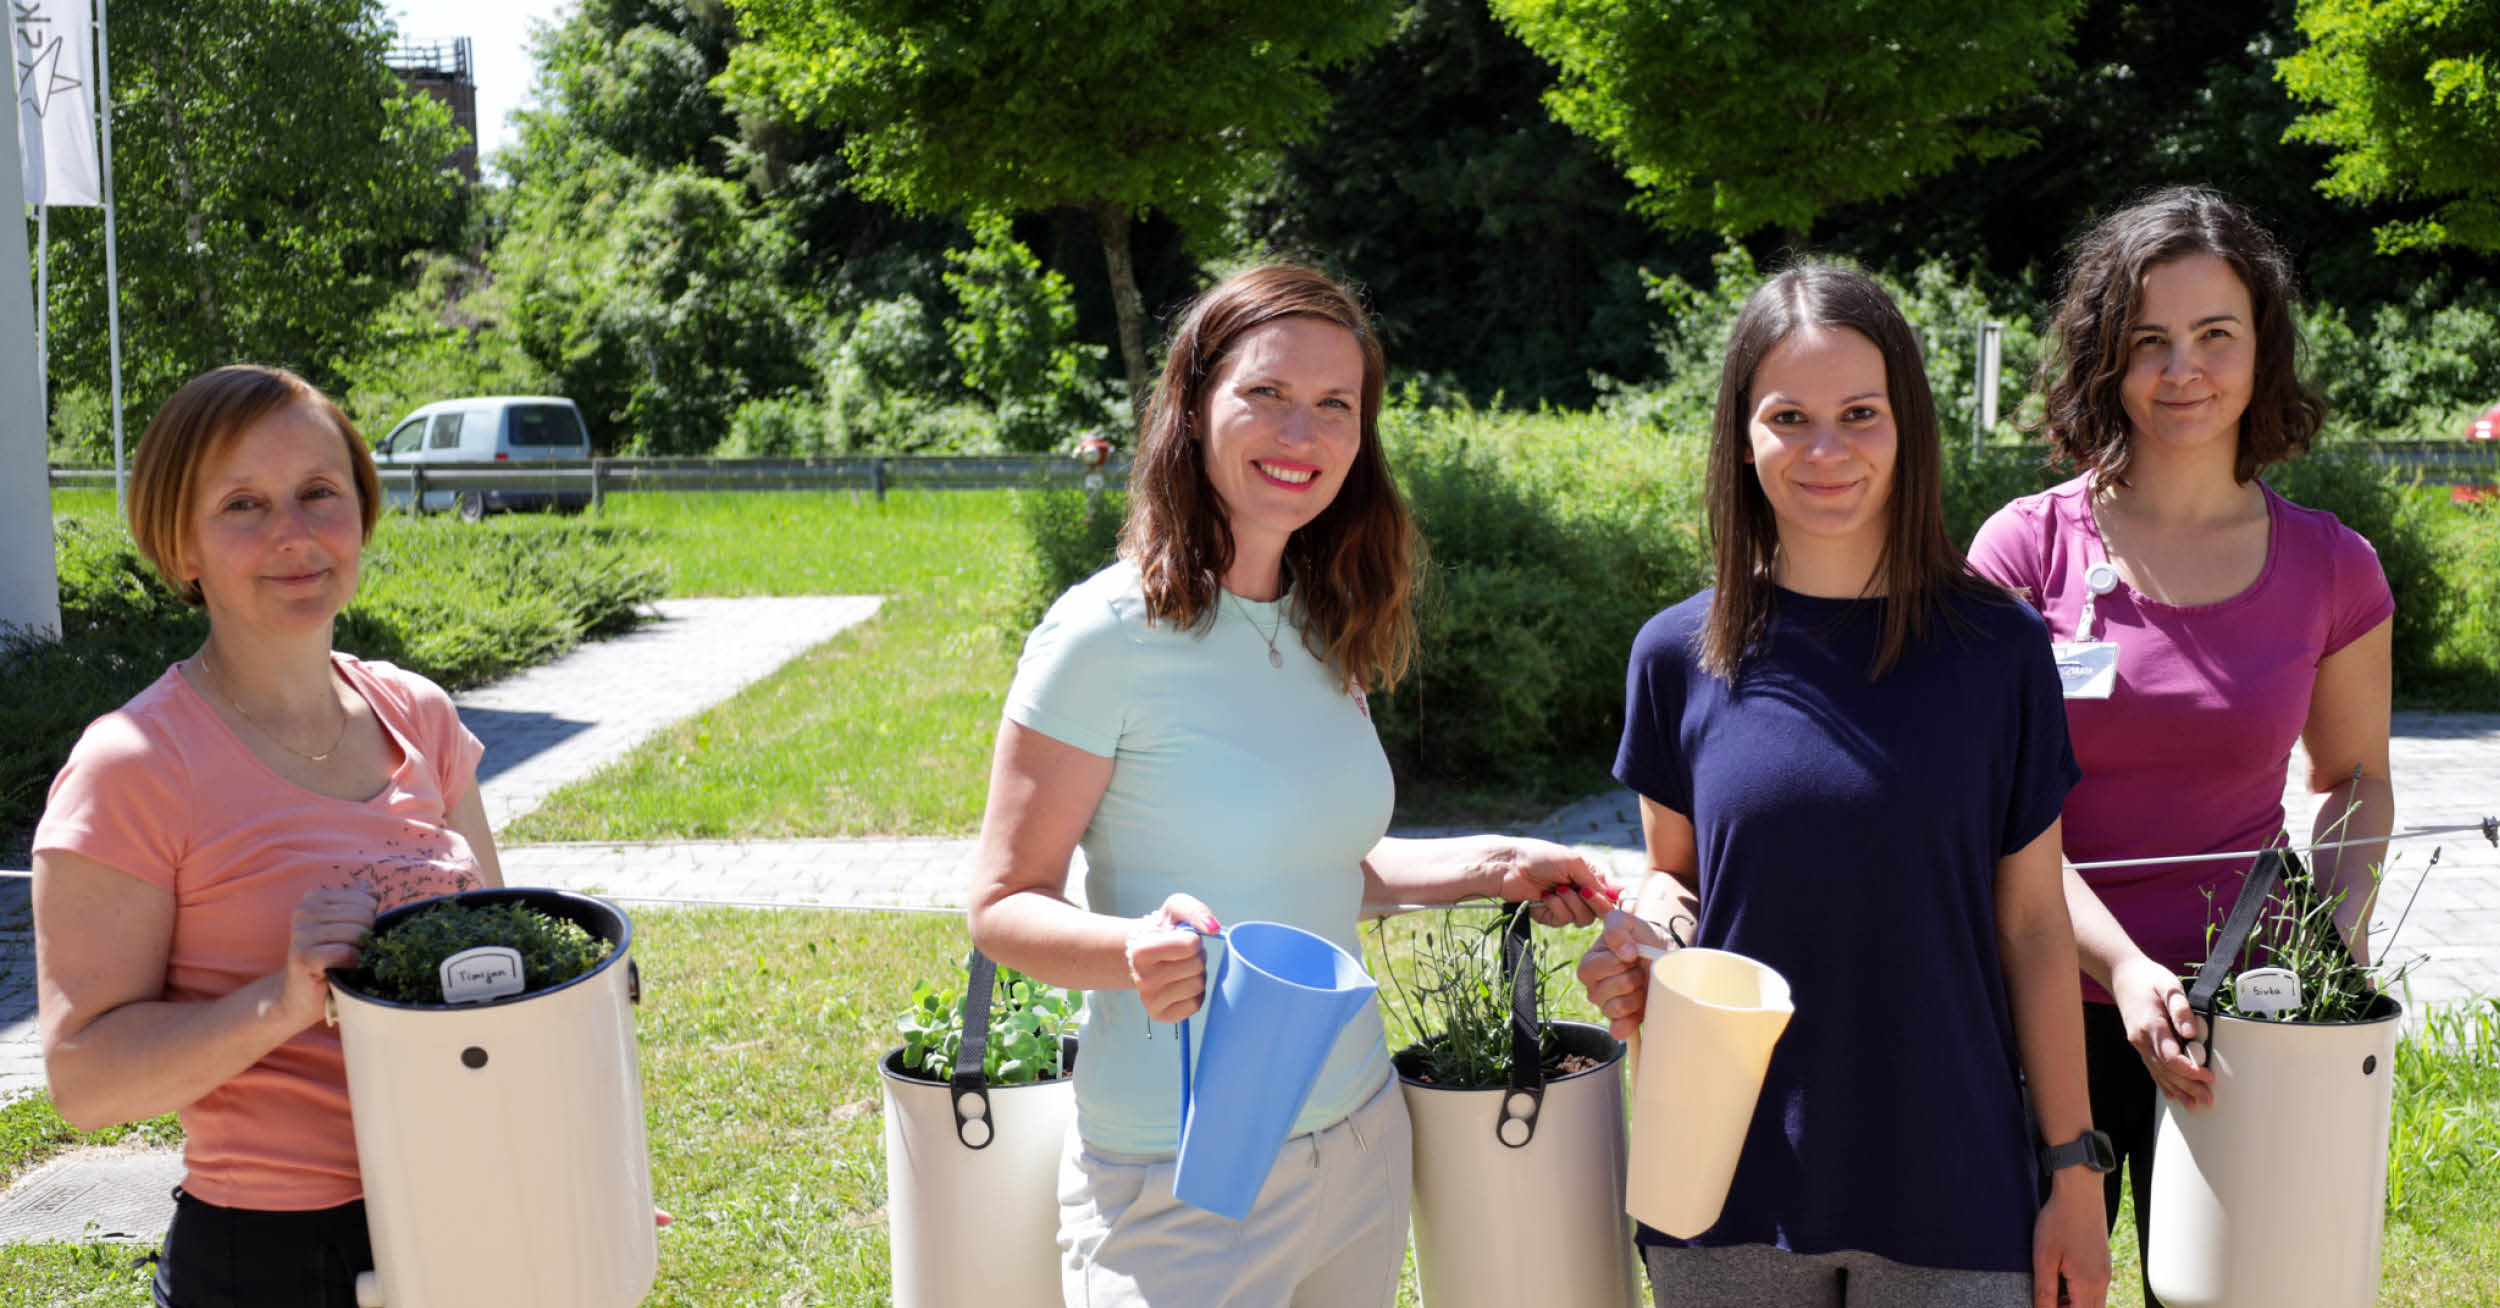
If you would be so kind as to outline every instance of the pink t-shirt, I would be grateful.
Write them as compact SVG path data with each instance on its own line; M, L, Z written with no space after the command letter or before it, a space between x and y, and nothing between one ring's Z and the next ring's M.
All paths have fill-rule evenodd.
M2154 603L2122 583L2098 601L2094 638L2118 644L2116 687L2107 699L2067 699L2071 739L2084 775L2065 802L2063 836L2066 857L2076 863L2254 849L2275 839L2285 826L2282 799L2290 751L2306 723L2318 664L2391 617L2393 598L2371 544L2326 512L2294 505L2260 483L2270 517L2266 559L2256 580L2237 595L2211 604L2181 607ZM2005 505L1980 528L1968 556L1974 571L2024 593L2045 616L2055 641L2075 640L2089 565L2107 558L2090 516L2083 477ZM2229 911L2246 861L2213 861L2084 871L2085 878L2140 949L2174 971L2191 969L2206 956L2206 925ZM2086 998L2107 1003L2107 993L2086 977Z
M334 665L398 745L402 759L381 792L362 802L324 797L280 778L249 750L175 668L87 729L54 782L34 839L35 852L64 851L95 859L175 895L176 911L162 998L202 1002L223 996L284 965L296 904L311 887L363 886L388 907L480 885L478 863L466 839L445 824L449 808L473 786L482 749L440 687L392 665L333 654ZM213 1205L265 1210L310 1210L350 1202L362 1194L337 1030L317 1021L184 1110L186 1190Z

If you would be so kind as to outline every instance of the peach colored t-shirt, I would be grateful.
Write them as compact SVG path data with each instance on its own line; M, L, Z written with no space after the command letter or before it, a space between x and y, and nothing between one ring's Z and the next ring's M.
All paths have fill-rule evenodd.
M449 808L473 786L483 746L461 723L447 694L425 678L389 665L334 653L334 664L396 743L403 758L380 793L362 802L321 796L276 776L243 742L173 668L125 705L91 723L53 783L33 848L92 857L175 896L176 912L162 998L174 1002L211 1001L283 966L296 904L310 888L362 886L385 908L480 885L478 863L466 839L445 824ZM210 1203L236 1208L300 1211L343 1205L362 1194L337 1030L317 1021L184 1110L186 1191Z

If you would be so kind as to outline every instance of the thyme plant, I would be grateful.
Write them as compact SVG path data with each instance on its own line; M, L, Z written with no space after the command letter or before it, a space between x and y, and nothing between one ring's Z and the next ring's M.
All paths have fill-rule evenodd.
M509 946L522 956L524 992L546 989L586 974L612 951L612 943L595 937L577 923L513 902L478 905L447 902L417 911L378 935L368 930L358 941L361 959L350 983L377 998L401 1003L442 1004L441 961L465 950L484 945Z

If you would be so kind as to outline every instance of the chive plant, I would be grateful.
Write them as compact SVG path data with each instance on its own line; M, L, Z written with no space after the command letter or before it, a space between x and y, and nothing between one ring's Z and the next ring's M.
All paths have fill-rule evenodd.
M1512 913L1526 911L1524 905L1508 905L1481 921L1461 920L1484 907L1458 905L1435 911L1433 921L1412 934L1412 954L1403 970L1397 964L1397 950L1384 950L1384 1000L1395 1008L1418 1040L1410 1050L1419 1079L1450 1087L1476 1087L1506 1084L1511 1050L1511 1001L1515 974L1502 966L1501 943ZM1563 963L1543 967L1533 946L1522 953L1520 966L1534 969L1538 1013L1551 1011L1548 989ZM1551 1071L1559 1053L1553 1029L1541 1027L1540 1058Z

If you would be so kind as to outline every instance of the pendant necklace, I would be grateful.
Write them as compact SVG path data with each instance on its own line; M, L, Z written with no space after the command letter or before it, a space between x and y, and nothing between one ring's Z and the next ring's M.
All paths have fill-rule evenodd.
M1237 609L1264 641L1267 647L1268 659L1272 668L1281 669L1284 663L1276 642L1285 619L1280 607L1275 628L1262 631L1249 611L1238 596L1226 591L1227 596L1233 599Z
M208 672L220 695L250 725L264 736L288 752L313 763L324 762L335 753L344 740L349 722L348 714L342 709L340 726L337 737L329 748L317 754L299 749L256 720L226 689L223 679L202 649L198 660Z

